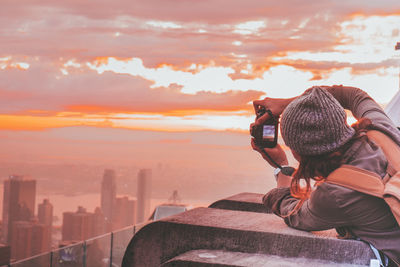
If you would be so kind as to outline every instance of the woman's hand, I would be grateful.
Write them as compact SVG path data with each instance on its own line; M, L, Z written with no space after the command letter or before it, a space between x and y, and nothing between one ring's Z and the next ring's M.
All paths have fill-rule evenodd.
M278 144L273 148L264 148L264 151L277 163L282 166L283 165L288 165L288 162L287 157L284 151L281 146ZM254 140L252 137L251 142L252 149L260 153L263 158L273 167L277 167L267 156L263 153L261 148L256 145Z
M254 100L253 103L254 109L256 114L261 107L271 110L272 114L277 117L280 116L283 111L290 102L296 98L281 99L283 98L268 98L268 97L261 100ZM269 119L270 119L270 115L266 112L263 116L259 117L255 122L256 125L260 125L262 124Z
M268 97L261 100L253 100L253 105L256 114L262 106L263 107L270 110L274 116L279 117L284 110L288 104L297 97L285 99L279 98L268 98ZM266 152L274 161L280 165L287 165L288 161L285 153L279 143L276 147L272 148L264 148L264 152ZM276 167L274 163L263 153L262 149L258 147L255 143L254 139L252 137L251 144L252 148L256 151L260 153L262 156L271 166ZM265 122L271 118L267 111L266 113L257 119L250 126L250 134L254 125L261 125Z

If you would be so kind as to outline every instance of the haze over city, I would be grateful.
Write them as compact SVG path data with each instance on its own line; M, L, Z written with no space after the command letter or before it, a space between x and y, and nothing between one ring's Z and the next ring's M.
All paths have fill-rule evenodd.
M171 1L152 0L146 1L18 1L4 0L0 13L0 182L7 180L10 175L23 175L36 180L37 203L48 197L61 224L63 211L75 211L79 201L91 212L100 204L100 188L105 168L115 170L118 194L136 198L138 171L143 168L152 169L152 206L165 201L177 189L184 203L205 206L214 200L245 191L264 193L274 185L272 170L250 146L249 125L254 119L252 100L268 97L292 97L315 85L341 84L362 88L384 107L399 90L399 55L394 46L400 41L400 8L397 0L311 1L261 1L257 0Z

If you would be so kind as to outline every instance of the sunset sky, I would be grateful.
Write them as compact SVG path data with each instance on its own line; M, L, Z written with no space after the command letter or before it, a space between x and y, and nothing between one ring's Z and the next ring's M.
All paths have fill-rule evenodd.
M113 134L112 130L127 130L114 136L131 136L130 141L140 143L146 132L179 133L172 137L159 136L151 142L159 145L168 143L193 144L192 137L180 134L201 131L220 131L247 135L249 123L254 119L251 101L263 97L290 97L299 94L310 86L340 84L355 86L364 89L382 105L388 103L398 90L400 51L395 51L395 45L400 39L400 6L398 0L316 1L205 0L89 1L73 0L46 1L24 0L18 1L4 0L0 10L0 132L2 147L1 157L32 158L27 151L43 151L47 143L47 151L63 154L73 150L68 146L59 151L49 144L60 144L68 138L87 145L94 140L105 143ZM241 145L244 150L249 147L247 138Z
M312 1L207 0L89 1L72 0L64 1L41 1L23 0L19 1L5 0L0 10L0 97L0 125L2 130L39 130L78 125L167 131L208 130L247 130L253 115L250 104L252 100L263 97L290 97L300 93L309 86L320 84L344 84L363 88L381 104L387 103L398 90L398 59L394 46L400 39L400 7L398 0Z

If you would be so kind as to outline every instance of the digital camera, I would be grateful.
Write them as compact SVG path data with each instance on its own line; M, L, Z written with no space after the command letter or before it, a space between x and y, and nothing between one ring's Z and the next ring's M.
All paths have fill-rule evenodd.
M258 147L263 148L272 148L276 146L277 144L278 134L278 130L279 118L273 116L270 118L261 125L253 125L252 129L251 130L251 134L254 138L255 143ZM266 109L264 107L260 107L256 113L256 117L257 119L266 113Z

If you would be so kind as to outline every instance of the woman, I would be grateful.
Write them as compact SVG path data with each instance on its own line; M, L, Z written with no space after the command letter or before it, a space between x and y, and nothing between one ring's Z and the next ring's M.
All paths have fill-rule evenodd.
M373 142L369 141L365 134L367 129L379 130L389 136L396 143L400 146L400 133L376 102L360 89L351 87L335 86L322 86L309 88L300 96L289 99L277 99L267 98L253 102L256 112L262 107L270 110L274 116L281 116L281 134L285 143L291 150L299 165L296 171L290 176L285 175L277 169L275 173L277 180L277 188L273 189L264 196L263 201L273 212L284 219L285 223L294 228L309 231L315 231L336 228L339 234L351 235L369 243L387 257L391 259L390 264L400 263L400 228L392 214L389 207L382 199L361 193L344 187L322 182L329 174L343 164L347 164L370 171L375 172L383 178L386 173L387 161L381 150ZM282 148L278 145L274 148L265 148L265 152L277 163L283 166L288 164L287 158ZM350 110L358 121L352 128L346 122L346 114L344 109ZM265 159L275 168L273 163L252 140L252 148L261 153ZM255 124L260 125L271 117L267 113L256 120ZM310 180L317 180L316 186L311 190ZM300 186L301 179L305 181L305 186Z

